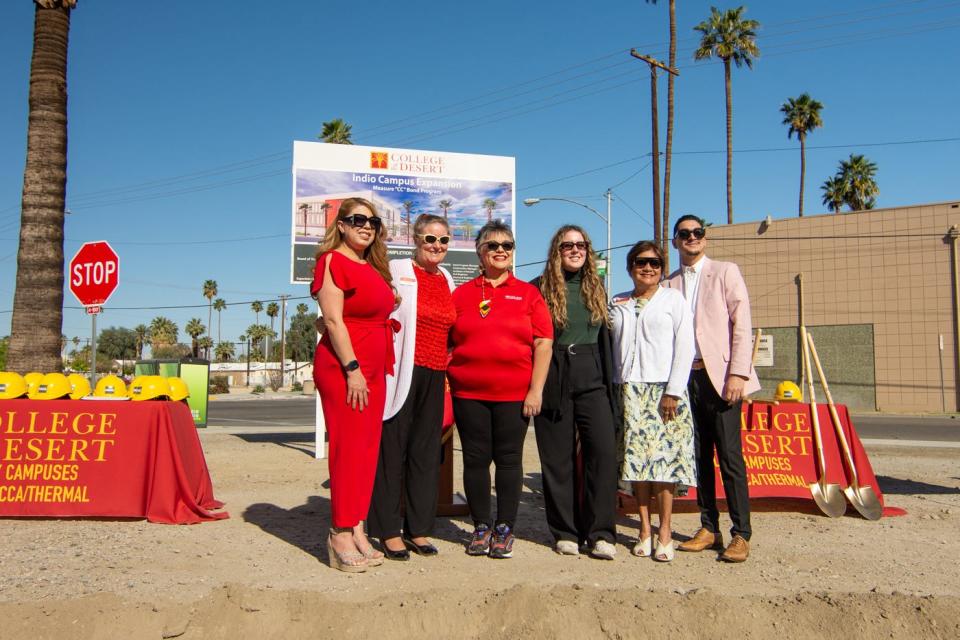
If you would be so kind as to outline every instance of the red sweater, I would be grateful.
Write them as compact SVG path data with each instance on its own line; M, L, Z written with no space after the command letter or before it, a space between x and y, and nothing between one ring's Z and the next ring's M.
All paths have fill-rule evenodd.
M453 346L452 360L447 368L453 397L492 401L523 401L529 388L532 375L534 338L553 338L552 320L539 289L510 275L496 288L484 282L481 276L458 287L452 295L457 317L451 335ZM489 301L489 310L485 317L481 316L480 305L484 297Z
M417 279L417 301L416 334L413 364L442 372L447 369L449 331L456 318L455 311L448 282L445 276L439 272L432 274L414 266L414 272Z

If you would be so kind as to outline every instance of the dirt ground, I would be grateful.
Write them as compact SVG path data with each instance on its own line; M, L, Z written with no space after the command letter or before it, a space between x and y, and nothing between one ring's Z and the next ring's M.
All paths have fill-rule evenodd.
M544 518L535 440L531 431L526 444L525 479L514 559L500 561L465 556L462 543L471 527L465 518L440 518L435 531L440 557L388 563L361 575L342 574L327 567L324 538L329 512L326 462L313 460L313 433L231 433L213 427L200 433L218 498L226 502L231 519L192 526L165 526L137 520L0 520L0 638L275 638L374 637L380 640L400 638L631 638L652 637L828 638L843 633L852 638L960 638L960 535L960 475L956 448L869 447L871 459L888 504L906 509L909 515L870 522L851 514L836 520L808 512L757 511L751 558L740 566L718 562L714 553L681 554L669 565L629 556L637 523L626 517L620 519L618 557L613 562L553 554ZM684 512L674 517L677 538L697 529L698 515Z

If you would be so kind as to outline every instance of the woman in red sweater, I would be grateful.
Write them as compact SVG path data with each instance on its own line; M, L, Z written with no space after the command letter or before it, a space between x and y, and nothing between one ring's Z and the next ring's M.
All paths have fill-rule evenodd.
M468 555L488 555L492 558L508 558L512 556L514 526L522 487L522 454L529 418L540 413L543 388L551 357L553 332L550 314L538 289L511 274L515 244L512 230L500 221L492 221L483 226L477 234L476 247L481 266L481 275L457 288L453 295L456 318L451 334L453 352L448 371L457 426L463 450L464 487L475 529L467 549ZM492 520L489 468L492 461L496 468L497 518Z

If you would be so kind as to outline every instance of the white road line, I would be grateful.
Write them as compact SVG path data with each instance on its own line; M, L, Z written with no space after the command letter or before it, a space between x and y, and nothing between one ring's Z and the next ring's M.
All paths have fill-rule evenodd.
M909 440L887 439L862 439L861 441L865 447L876 446L889 446L919 448L960 448L960 442L952 441L925 441Z

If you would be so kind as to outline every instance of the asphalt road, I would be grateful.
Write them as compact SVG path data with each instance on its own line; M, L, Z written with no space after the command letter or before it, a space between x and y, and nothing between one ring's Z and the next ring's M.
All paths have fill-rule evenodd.
M315 403L312 398L251 399L233 400L220 397L210 402L207 422L212 426L285 428L309 426L314 424ZM854 424L861 439L873 439L940 442L960 442L960 418L948 416L926 416L879 414L853 414Z

